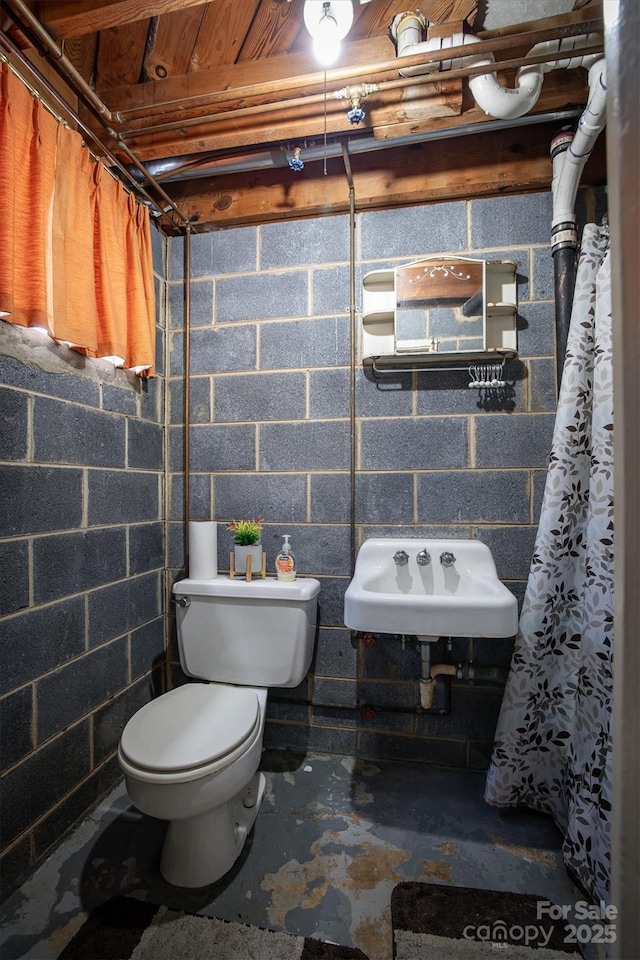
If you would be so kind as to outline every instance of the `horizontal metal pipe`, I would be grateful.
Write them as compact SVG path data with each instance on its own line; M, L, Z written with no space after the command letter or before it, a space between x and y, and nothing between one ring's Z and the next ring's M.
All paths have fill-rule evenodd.
M198 164L198 154L150 161L146 165L153 175L165 183L216 176L220 176L285 166L287 162L284 150L281 159L271 151L260 151L253 154L246 154L228 161L216 153L214 157L208 159L203 154ZM432 141L448 139L546 122L563 122L581 114L580 108L566 109L509 120L485 121L382 140L373 137L357 138L347 141L349 155L378 151ZM342 155L342 142L331 141L325 146L321 143L302 149L302 158L306 162Z
M296 98L213 113L200 116L160 122L148 127L140 127L129 130L122 130L120 135L124 140L133 137L141 138L157 133L214 123L288 109L316 105L323 105L325 101L325 93L320 93ZM422 77L403 77L393 80L380 82L377 86L381 92L391 91L411 86L412 88L439 83L444 80L478 76L495 71L493 67L488 69L486 63L444 72L434 72ZM565 51L552 54L539 54L498 63L500 71L530 65L558 61L568 57ZM584 48L583 55L602 53L603 43Z
M22 0L5 0L9 14L19 26L24 27L45 50L64 70L77 92L87 102L92 106L95 111L109 122L114 123L114 118L106 105L97 95L65 55L63 51Z
M118 111L116 117L119 123L129 122L137 117L145 118L164 111L179 104L182 110L188 104L195 108L200 100L203 107L235 100L244 100L304 89L313 86L323 87L326 79L327 84L341 83L345 81L390 72L397 73L399 60L395 58L375 63L342 68L295 77L289 77L207 93L195 94L190 97L179 97ZM473 46L473 56L525 46L533 46L539 42L585 34L602 30L602 20L598 18L550 28L534 29L526 33L481 40ZM403 57L401 66L408 67L429 63L435 64L458 57L467 57L471 54L468 45L460 47ZM495 69L501 69L498 63Z
M157 201L151 197L129 169L122 165L120 161L109 151L90 128L86 126L79 116L48 81L38 72L36 68L11 41L4 33L0 32L0 47L29 74L34 84L40 87L45 91L47 96L79 129L85 137L89 139L96 149L98 158L112 167L116 168L121 176L137 194L141 194L146 201L157 207Z
M120 135L109 127L107 112L103 113L96 109L94 103L90 104L104 127L127 157L143 176L143 180L139 180L132 176L131 171L120 162L93 131L83 122L77 113L12 42L4 32L0 31L0 45L37 83L46 92L47 98L51 98L98 147L98 151L108 162L111 167L115 167L136 193L142 193L144 198L163 213L156 198L152 197L140 187L140 183L145 182L154 188L160 197L177 218L179 226L185 226L188 222L174 202L126 144L121 139ZM65 58L56 58L55 67L66 78ZM78 94L82 100L84 95L77 89ZM11 0L12 3L20 3L20 0Z

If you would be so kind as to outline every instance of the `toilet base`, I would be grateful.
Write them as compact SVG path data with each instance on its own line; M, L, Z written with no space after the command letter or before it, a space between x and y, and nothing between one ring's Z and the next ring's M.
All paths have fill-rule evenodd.
M226 874L238 857L260 809L266 786L266 779L262 773L257 773L243 790L229 801L214 809L191 818L170 821L162 852L160 868L164 878L173 885L192 888L201 887L214 883Z

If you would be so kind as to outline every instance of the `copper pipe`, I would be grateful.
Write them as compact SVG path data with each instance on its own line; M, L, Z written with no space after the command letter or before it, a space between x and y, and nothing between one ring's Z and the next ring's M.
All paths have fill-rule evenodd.
M115 122L113 116L107 107L64 54L62 50L22 0L5 0L10 15L19 26L25 27L32 36L45 50L46 54L50 56L58 63L72 83L76 91L84 101L90 103L94 110L108 122Z
M313 94L308 96L264 104L184 119L161 122L148 127L139 127L121 132L120 138L135 137L139 139L158 132L185 128L202 124L208 124L275 111L320 104L324 104L324 94ZM495 68L487 68L487 64L466 67L444 72L435 72L422 77L403 77L389 81L383 81L377 85L380 92L402 89L409 86L416 87L455 79L518 68L523 66L567 59L567 52L563 51L552 54L537 54L533 56L498 62ZM603 52L603 45L599 44L581 48L580 55L586 56ZM339 106L343 106L338 101L334 101Z
M184 464L183 498L184 510L184 526L183 530L184 544L184 558L185 572L188 577L189 569L189 527L190 505L190 345L191 323L191 228L187 227L184 237L183 276L184 316L184 410L183 414L184 426L183 448Z
M349 190L349 313L350 323L349 327L350 351L350 403L349 407L350 439L350 542L351 576L355 568L356 554L356 363L357 341L356 309L355 242L355 191L352 170L347 145L342 143L342 153Z
M552 28L535 29L525 33L482 40L472 46L466 45L401 58L403 68L430 63L435 64L460 57L474 56L525 46L532 46L540 42L587 34L603 29L601 17ZM199 100L203 101L201 106L206 107L214 104L271 95L312 86L323 87L325 74L318 72L297 77L289 77L217 91L209 94L195 94L190 97L182 97L117 111L116 119L119 124L137 117L145 118L157 112L166 112L164 108L179 105L182 110L190 102L194 108ZM329 70L326 74L326 82L331 84L388 72L396 73L398 69L398 57L376 63Z
M121 138L119 134L109 126L115 119L104 103L82 77L50 36L21 0L6 0L10 8L9 13L18 25L23 28L53 56L52 64L56 70L65 80L70 82L74 90L85 104L90 107L106 130L110 137L114 139L130 161L142 172L147 183L155 189L165 204L169 206L177 216L180 225L185 226L187 222L174 201L155 180ZM20 62L29 64L33 76L37 76L39 82L49 93L53 89L34 67L19 52L4 33L0 32L3 43ZM64 104L67 111L84 131L90 132L67 104L56 95L58 101ZM92 134L94 141L100 143L102 152L108 152L99 139ZM133 183L139 189L138 183L127 173L127 180ZM125 170L116 160L115 164L120 171ZM157 200L150 200L157 207Z
M118 170L122 182L137 195L157 209L158 205L157 199L151 196L139 181L135 179L127 169L107 148L51 84L38 72L36 68L11 41L4 33L0 31L0 47L11 57L11 61L15 61L32 79L34 84L41 88L46 94L47 98L55 104L78 128L86 139L90 140L94 147L98 158ZM182 223L186 223L176 206L172 202L172 206L178 213ZM151 182L146 169L142 167L147 182ZM129 148L124 145L126 152L130 154Z

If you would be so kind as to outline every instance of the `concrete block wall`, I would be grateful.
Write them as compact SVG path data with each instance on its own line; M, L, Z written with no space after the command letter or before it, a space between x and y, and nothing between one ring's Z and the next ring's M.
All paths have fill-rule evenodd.
M271 691L266 743L273 746L317 749L372 758L398 758L481 768L487 764L503 689L497 684L452 684L450 713L426 716L418 708L419 655L413 644L380 635L369 648L344 627L342 603L350 572L349 529L349 222L344 215L324 219L276 223L192 237L191 518L219 520L219 569L227 569L232 536L224 529L227 521L260 515L265 519L264 543L271 572L283 533L290 533L300 575L318 576L322 584L317 650L309 676L296 691ZM528 575L554 420L555 392L553 273L549 244L551 201L549 193L463 201L356 215L357 304L364 272L433 254L450 253L517 261L519 359L508 365L509 396L498 405L480 405L464 371L409 373L379 383L368 377L358 362L356 390L356 516L358 541L378 535L477 537L491 546L500 576L521 600ZM171 508L170 563L174 577L183 574L182 535L183 351L182 240L171 240L169 363ZM452 638L451 658L507 668L512 642ZM446 707L446 689L437 690L436 706ZM180 677L175 639L172 654L177 681Z
M115 756L121 728L136 709L163 689L165 655L164 578L164 387L163 366L164 242L154 229L154 257L158 311L158 377L147 382L69 353L30 336L3 323L0 370L0 482L3 492L3 520L0 532L0 626L2 669L0 676L0 720L2 735L0 836L2 852L3 895L32 870L50 848L122 777Z

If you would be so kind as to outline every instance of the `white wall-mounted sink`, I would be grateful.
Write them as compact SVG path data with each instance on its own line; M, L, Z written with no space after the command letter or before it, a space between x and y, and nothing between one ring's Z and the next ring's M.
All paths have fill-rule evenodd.
M344 617L346 626L354 630L435 637L445 636L501 638L515 635L518 627L517 600L498 578L492 554L486 544L470 539L442 539L374 538L365 541L358 553L353 578L345 594ZM430 556L430 562L420 565L417 557L423 550Z

